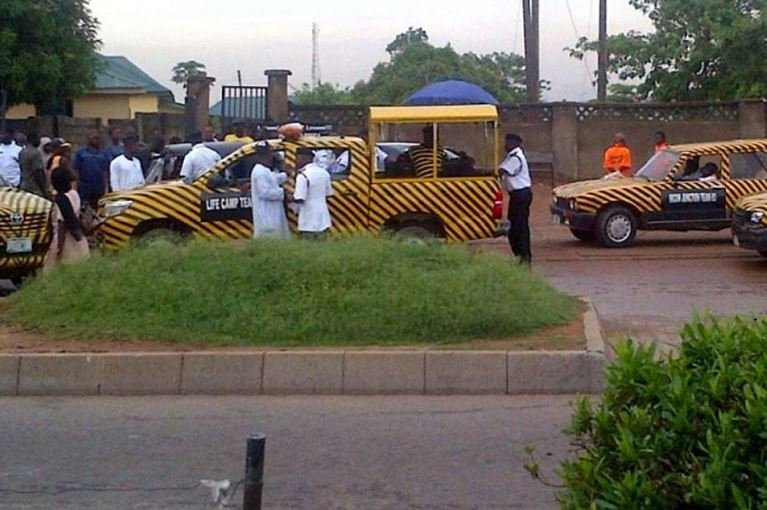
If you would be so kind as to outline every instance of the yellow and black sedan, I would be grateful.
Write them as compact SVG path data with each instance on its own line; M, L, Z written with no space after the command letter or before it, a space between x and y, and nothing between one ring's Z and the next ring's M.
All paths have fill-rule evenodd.
M53 231L51 220L53 203L37 195L9 187L2 187L0 191L0 279L10 279L18 283L22 278L35 272L42 267L52 239Z
M737 203L733 219L733 240L736 246L746 249L755 250L759 252L762 256L767 257L767 193L764 193L744 198Z
M767 139L757 139L677 145L656 154L631 178L614 177L571 183L553 189L552 222L568 227L575 237L585 242L595 240L608 248L624 248L632 244L639 230L694 231L718 231L731 227L736 202L745 197L767 191Z

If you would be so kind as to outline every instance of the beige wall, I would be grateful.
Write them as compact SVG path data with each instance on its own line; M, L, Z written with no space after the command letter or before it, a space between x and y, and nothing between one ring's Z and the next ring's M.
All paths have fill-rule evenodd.
M24 104L19 104L21 105L16 105L9 108L6 113L6 118L14 120L17 119L25 119L36 116L36 110L34 105Z
M78 98L73 101L73 116L76 118L101 118L105 120L111 118L130 118L129 95L89 95Z
M129 104L130 114L129 118L134 119L137 113L157 113L159 109L159 101L156 95L145 94L141 95L129 96Z
M157 113L159 102L157 95L143 94L91 94L73 100L73 115L77 118L102 118L104 123L108 119L134 119L137 113Z

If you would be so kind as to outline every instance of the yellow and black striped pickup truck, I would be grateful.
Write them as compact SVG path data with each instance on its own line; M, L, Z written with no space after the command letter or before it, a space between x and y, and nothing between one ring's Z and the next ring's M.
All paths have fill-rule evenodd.
M767 257L767 192L762 194L754 195L741 199L736 205L732 227L734 244L739 247L758 251L762 256Z
M295 167L297 151L310 150L333 161L328 168L335 194L329 201L334 233L394 231L411 236L438 236L454 242L492 237L503 209L503 197L495 176L499 153L499 120L496 108L488 105L461 106L393 107L371 107L369 113L369 143L362 138L303 136L299 138L267 141L286 167ZM151 185L136 190L110 194L101 200L99 210L101 224L97 234L104 248L117 249L140 237L171 234L191 235L201 238L230 240L247 238L252 235L252 217L248 177L254 165L255 144L248 144L230 154L193 182L176 181ZM433 134L433 166L431 175L416 175L412 170L412 161L386 153L377 143L388 139L398 145L416 129L420 132L425 124ZM477 152L472 157L464 153L447 168L439 167L439 141L446 139L464 143ZM295 229L295 216L289 213L290 225ZM292 179L284 186L291 191L295 183ZM472 133L476 144L469 144Z
M37 195L12 188L0 188L0 279L10 279L16 282L40 269L43 265L53 236L53 230L51 222L53 203Z
M730 228L736 203L743 197L767 191L767 139L756 139L671 146L653 157L631 178L609 178L571 183L553 189L552 222L567 226L575 237L584 241L596 240L606 247L619 248L632 245L638 230L661 230L678 231L707 230L714 231Z
M491 237L496 227L501 197L496 180L492 174L483 175L422 178L397 176L392 179L376 166L376 154L363 139L351 137L306 137L293 141L272 141L268 142L286 166L294 166L297 151L303 149L331 151L346 163L331 176L335 194L329 201L334 233L378 232L389 230L417 236L440 236L452 241L463 241ZM251 197L247 185L256 144L242 146L193 182L174 181L151 185L135 190L110 194L100 201L99 215L102 222L96 234L105 249L119 249L134 239L146 236L181 234L202 238L232 240L252 237ZM291 226L295 229L295 217L290 213ZM242 179L232 179L232 174L238 174ZM285 188L292 189L292 180Z

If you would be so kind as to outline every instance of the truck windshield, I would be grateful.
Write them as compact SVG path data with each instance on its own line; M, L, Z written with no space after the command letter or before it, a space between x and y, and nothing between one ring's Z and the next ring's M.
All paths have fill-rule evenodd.
M666 178L679 160L680 156L678 153L666 150L654 155L636 174L637 177L645 178L650 181L661 181Z

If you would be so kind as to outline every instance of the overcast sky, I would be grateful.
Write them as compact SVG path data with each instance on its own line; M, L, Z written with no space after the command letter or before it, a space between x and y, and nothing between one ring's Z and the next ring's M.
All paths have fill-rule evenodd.
M183 102L183 90L170 81L172 67L178 62L193 59L206 64L209 74L217 78L217 85L236 84L237 70L241 69L244 84L265 85L264 69L285 68L292 70L291 85L297 87L310 80L312 59L312 22L318 22L320 29L321 74L323 81L349 85L369 77L375 64L388 58L384 48L399 33L411 26L425 28L433 44L441 46L449 42L460 52L524 51L520 1L516 0L292 0L271 2L248 0L91 0L92 11L101 22L102 54L124 55L175 93L177 101ZM546 95L548 100L587 100L597 95L583 63L572 59L561 49L576 42L578 35L596 37L599 0L594 0L541 0L541 75L552 82L552 90ZM610 32L619 32L631 29L647 31L652 27L646 18L628 5L628 0L608 0ZM213 93L214 102L221 97L218 87ZM574 25L568 13L568 1L574 18ZM592 58L589 69L596 68Z

